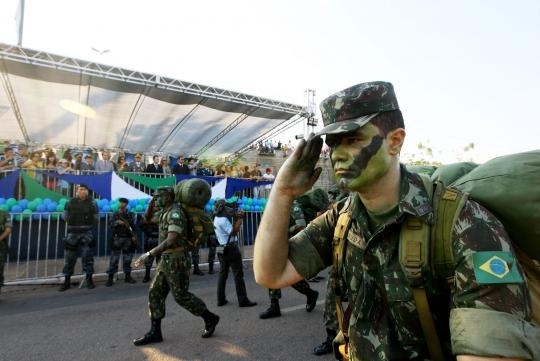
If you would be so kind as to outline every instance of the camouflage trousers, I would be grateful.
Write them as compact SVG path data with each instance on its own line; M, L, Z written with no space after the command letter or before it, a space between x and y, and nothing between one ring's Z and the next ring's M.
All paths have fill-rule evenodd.
M7 240L3 240L5 241L0 241L0 287L2 287L4 283L4 271L5 265L7 261L8 249Z
M166 313L165 306L167 295L171 291L174 298L177 303L195 316L201 316L207 308L204 302L199 298L188 291L189 285L189 273L191 264L189 255L184 253L177 253L173 254L163 254L157 267L155 275L150 286L149 295L149 315L152 320L164 318Z
M133 257L133 253L120 250L112 250L110 258L109 267L107 271L108 274L113 274L118 273L120 256L122 255L123 273L131 273L132 269L131 265Z
M339 326L337 318L336 308L335 293L333 288L334 284L334 277L332 271L329 271L329 277L327 283L326 291L325 306L323 316L323 324L327 330L328 329L338 331L339 331Z
M302 280L290 286L296 290L300 293L306 295L312 290L309 284L306 280ZM269 296L270 300L279 300L281 297L281 290L279 289L269 289Z
M68 237L73 237L77 238L77 250L68 249L64 248L64 254L65 262L63 270L63 274L66 276L71 276L74 272L74 267L76 263L79 249L81 252L81 257L82 267L83 273L89 275L94 273L94 258L93 249L89 246L93 241L93 235L91 231L79 234L68 234Z

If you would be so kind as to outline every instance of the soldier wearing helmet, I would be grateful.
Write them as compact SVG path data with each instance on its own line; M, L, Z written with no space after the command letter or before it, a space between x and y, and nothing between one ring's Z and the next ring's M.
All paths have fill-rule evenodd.
M151 322L150 331L140 338L134 340L133 343L138 346L162 341L161 322L165 315L165 300L170 290L177 303L194 315L203 318L205 326L201 336L206 339L213 334L219 321L219 316L209 311L206 305L199 297L188 291L189 285L190 255L187 241L188 233L187 216L178 204L174 202L175 196L174 187L159 187L156 193L158 205L160 209L159 222L159 244L149 251L140 256L134 264L138 267L144 265L148 257L161 255L161 259L158 265L149 290L149 311Z

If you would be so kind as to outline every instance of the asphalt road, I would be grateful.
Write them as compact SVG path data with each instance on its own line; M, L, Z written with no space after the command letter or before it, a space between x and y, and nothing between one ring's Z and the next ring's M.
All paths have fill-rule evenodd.
M282 290L281 317L262 321L258 316L269 304L267 290L259 286L254 282L251 264L247 264L245 276L249 299L259 303L253 308L238 308L232 274L227 283L227 296L229 303L222 307L216 307L216 291L218 275L191 276L190 290L205 301L210 310L220 315L221 319L214 335L208 339L202 339L200 335L204 325L202 319L194 316L176 304L170 295L167 300L167 314L162 323L164 342L142 347L134 347L131 340L141 336L149 330L147 307L148 284L139 282L143 275L136 274L137 284L126 284L121 280L111 287L104 287L104 280L98 280L94 290L80 289L75 286L63 293L57 291L58 285L26 286L4 286L0 295L0 361L86 360L115 361L123 360L180 361L278 360L282 361L313 360L322 361L333 360L332 355L318 356L312 355L312 349L326 337L322 323L326 278L318 283L309 283L320 293L316 309L311 314L305 311L305 297L291 288Z

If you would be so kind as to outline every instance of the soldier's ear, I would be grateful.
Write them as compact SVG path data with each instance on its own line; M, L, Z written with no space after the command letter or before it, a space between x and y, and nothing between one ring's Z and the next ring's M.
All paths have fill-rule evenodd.
M387 134L386 138L388 145L389 153L392 155L398 155L400 152L403 145L406 134L405 129L403 128L398 128L396 129L391 131Z

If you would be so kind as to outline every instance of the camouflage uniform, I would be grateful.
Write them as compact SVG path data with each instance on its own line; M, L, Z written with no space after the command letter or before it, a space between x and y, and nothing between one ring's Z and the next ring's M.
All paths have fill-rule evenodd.
M8 243L9 233L5 239L0 239L0 290L4 283L4 272L5 264L7 261L8 252L9 250ZM9 214L3 210L0 209L0 236L7 228L11 229L12 225Z
M304 228L306 225L306 221L304 213L298 201L294 200L291 209L291 214L289 226L289 236L296 234L299 227ZM298 291L298 292L307 296L312 295L315 291L311 289L309 284L305 279L290 286L294 289ZM269 289L269 296L270 300L279 300L281 297L281 289Z
M400 227L406 213L413 214L428 223L433 222L433 209L421 179L417 174L410 173L401 165L400 199L395 217L374 229L367 212L356 193L352 193L345 201L341 201L323 216L317 218L305 229L291 239L289 259L301 275L308 277L332 264L334 230L340 210L347 208L352 221L346 240L341 281L347 291L352 310L349 328L350 346L349 354L351 360L367 360L428 359L429 357L412 292L399 260L399 243ZM474 201L468 200L454 225L453 234L453 245L455 264L455 275L451 289L446 280L434 279L431 273L425 271L426 291L444 352L448 360L456 359L451 354L500 355L531 358L531 353L522 345L531 345L534 341L526 340L527 329L531 324L523 321L531 318L528 290L520 268L516 270L521 280L515 283L481 284L476 278L472 258L477 250L505 251L510 257L514 256L510 241L502 224L487 210ZM510 329L519 331L500 334L500 329Z
M159 224L159 238L160 242L164 241L167 237L167 232L176 232L180 234L180 243L176 246L183 247L180 251L174 250L165 250L161 255L161 259L157 266L156 273L150 285L149 298L149 311L151 320L162 319L165 315L165 301L170 290L177 303L196 316L202 316L207 307L201 299L188 291L189 285L189 273L191 265L191 258L185 242L187 223L187 219L179 206L173 204L170 208L162 211L160 215Z

